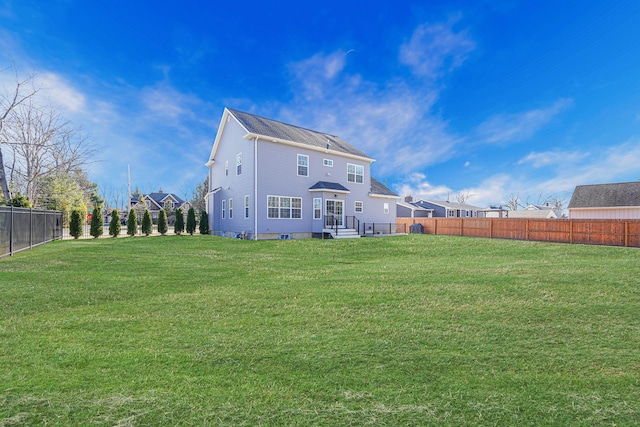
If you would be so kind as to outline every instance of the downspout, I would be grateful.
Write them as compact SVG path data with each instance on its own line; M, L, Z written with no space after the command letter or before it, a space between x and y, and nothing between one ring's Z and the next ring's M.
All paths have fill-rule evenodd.
M258 145L257 147L258 140L257 135L254 141L254 240L258 240Z

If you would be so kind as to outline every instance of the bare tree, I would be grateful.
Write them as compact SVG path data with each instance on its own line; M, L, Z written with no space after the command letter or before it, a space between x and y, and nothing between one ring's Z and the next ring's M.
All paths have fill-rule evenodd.
M509 198L505 201L502 202L503 205L507 207L511 210L517 210L522 206L520 198L518 194L511 194Z
M55 174L69 174L73 171L80 169L91 161L95 150L82 135L70 122L63 120L54 107L46 104L36 104L32 96L15 107L8 114L0 134L3 142L9 149L10 162L9 173L9 181L24 193L34 206L38 206L39 190L44 179Z
M466 204L467 201L471 199L474 195L467 192L460 192L455 195L457 203L462 204Z
M2 134L4 122L11 113L18 107L26 101L31 99L37 93L39 89L34 86L33 81L33 76L30 76L23 80L19 79L16 72L15 82L15 87L12 92L5 94L0 94L0 135ZM2 151L2 145L5 141L0 137L0 185L2 188L2 194L6 202L11 199L11 194L9 190L8 181L6 177L3 154ZM1 71L4 71L14 67L10 67Z

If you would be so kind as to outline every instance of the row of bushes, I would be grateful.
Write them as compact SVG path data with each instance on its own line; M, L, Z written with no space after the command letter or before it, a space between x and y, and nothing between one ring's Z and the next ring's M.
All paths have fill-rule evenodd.
M97 206L93 211L91 220L90 231L90 235L96 238L100 237L103 233L103 220L101 210ZM69 229L70 235L77 239L82 235L82 212L75 210L71 214L70 224ZM118 211L114 209L109 226L109 235L116 238L120 233L122 227ZM128 216L126 226L126 234L130 236L137 234L138 221L136 211L131 209ZM174 234L179 235L185 231L185 223L183 210L179 207L176 211L176 219L174 225ZM188 210L186 222L186 232L192 235L196 231L197 223L194 209L192 207ZM145 210L141 223L142 233L147 236L152 233L153 229L152 219L148 210ZM158 223L158 232L164 236L169 230L166 211L163 209L159 212ZM200 216L199 227L200 234L209 234L208 215L203 211Z

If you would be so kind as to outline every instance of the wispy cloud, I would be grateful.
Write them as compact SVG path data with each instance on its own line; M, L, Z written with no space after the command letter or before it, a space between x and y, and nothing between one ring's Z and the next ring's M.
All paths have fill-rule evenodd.
M546 108L535 109L519 113L506 113L494 115L483 122L475 129L476 140L484 143L500 145L518 142L528 139L538 132L541 128L553 120L559 114L567 109L573 104L573 99L558 99L553 105Z
M339 50L331 53L318 53L309 58L289 64L292 77L291 84L295 97L289 104L281 107L278 114L280 119L337 134L375 158L385 160L375 165L376 173L383 175L395 173L399 170L411 172L442 161L454 155L456 145L461 142L461 138L451 133L446 122L433 110L440 93L430 81L417 88L393 76L382 82L374 83L361 74L347 72L348 52ZM475 45L464 31L453 32L453 20L447 23L425 24L418 27L409 41L399 47L399 65L408 65L419 75L433 79L460 65Z
M455 32L452 27L458 19L454 18L445 23L425 24L418 26L413 33L409 41L400 46L399 59L402 64L409 66L413 73L418 76L433 79L437 78L445 72L449 72L458 67L466 60L470 52L474 50L476 46L475 42L469 37L466 30Z
M565 167L570 164L574 164L589 156L589 153L585 152L573 151L570 152L558 150L552 150L554 151L540 152L532 152L517 162L518 165L530 164L533 168L540 168L550 166L554 166Z

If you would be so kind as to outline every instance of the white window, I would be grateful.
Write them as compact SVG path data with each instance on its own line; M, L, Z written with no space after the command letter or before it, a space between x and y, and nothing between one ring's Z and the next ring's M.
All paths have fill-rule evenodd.
M228 176L229 172L229 162L227 159L225 162L225 176Z
M249 195L245 195L244 200L244 219L249 218L249 214L250 200Z
M384 203L383 208L384 214L389 214L389 203Z
M313 218L317 220L322 218L322 199L320 198L314 198L313 201Z
M298 219L302 218L302 199L298 197L272 196L268 196L268 218L275 219L290 219L288 218Z
M236 156L236 175L240 175L242 170L242 153L238 153Z
M354 204L354 212L357 213L362 213L363 211L363 202L361 201L355 201Z
M224 219L225 219L226 206L226 202L227 201L223 200L221 202L221 218Z
M308 176L309 172L309 156L305 155L298 154L297 157L297 175L300 176Z
M232 219L233 217L233 200L231 197L229 200L229 219Z
M333 167L333 160L329 159L323 159L323 165L329 167Z
M363 183L364 181L364 168L362 165L348 164L348 174L347 179L348 177L348 182L359 183Z

